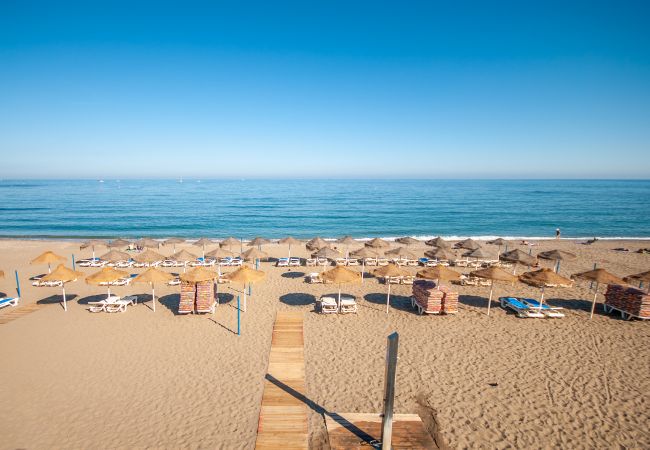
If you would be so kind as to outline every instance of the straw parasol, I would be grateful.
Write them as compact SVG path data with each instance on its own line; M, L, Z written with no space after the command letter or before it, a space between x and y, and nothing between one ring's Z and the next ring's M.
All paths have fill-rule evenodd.
M178 252L173 254L168 258L174 261L185 262L195 261L197 258L197 256L188 251L184 249L183 249Z
M80 249L84 249L90 247L92 248L92 253L93 261L95 258L95 247L102 246L107 246L107 242L103 240L97 239L92 239L88 241L87 241L82 244L81 243Z
M386 305L386 313L390 312L389 311L389 304L390 298L391 284L392 283L388 282L388 277L400 277L409 276L410 274L408 271L392 263L378 268L373 272L375 276L385 277L388 287Z
M207 253L206 254L207 257L218 258L230 257L234 253L230 251L220 247L217 248Z
M602 268L592 270L575 274L571 277L596 282L595 291L590 314L590 319L593 318L598 291L599 284L617 284L621 285L626 283L622 279Z
M290 236L280 239L279 243L282 244L288 245L288 258L291 258L291 246L294 245L299 245L303 243L301 241Z
M47 275L41 278L42 281L57 281L62 283L62 292L64 311L67 311L66 295L65 290L65 283L75 281L80 277L84 277L84 274L73 270L64 266L64 264L60 264L56 269Z
M366 242L365 241L365 246L372 248L386 248L390 247L390 243L385 240L379 238L375 238L371 240Z
M489 297L488 304L488 308L487 315L490 315L491 304L494 284L494 282L508 282L513 283L519 279L516 276L505 271L497 267L492 266L492 267L487 268L471 272L470 275L481 278L491 280Z
M574 254L566 251L560 250L549 250L551 251L546 251L538 253L538 258L555 261L556 263L555 272L559 272L560 263L567 260L571 261L576 259L578 257Z
M361 281L363 283L365 271L365 258L377 258L380 256L378 251L365 246L360 249L353 252L350 254L355 258L361 258L362 262Z
M483 248L478 248L474 250L469 252L464 255L465 256L477 259L487 259L493 257L491 256L493 255Z
M245 265L235 271L225 275L225 278L229 279L231 282L240 283L243 285L244 297L243 312L246 312L247 299L246 292L246 284L249 284L260 281L265 278L265 273L263 271L255 270Z
M394 256L400 258L412 259L416 259L417 257L415 254L408 250L404 247L398 247L396 248L385 252L386 255Z
M648 283L648 287L647 292L650 293L650 271L646 271L644 272L628 276L623 279L629 282L633 281L637 281L640 283L638 287L641 287L641 283L646 282Z
M425 245L441 248L449 248L450 246L449 242L438 236L436 238L425 241Z
M137 276L133 279L133 282L146 282L150 284L152 292L152 300L153 310L155 313L156 303L154 283L167 282L175 278L172 274L163 271L154 267L150 267L142 273Z
M149 238L142 238L136 242L136 245L143 248L159 248L161 243L160 241Z
M436 280L436 285L439 290L439 280L446 280L451 281L460 280L461 274L445 266L441 265L436 265L436 266L423 269L417 272L416 277L420 278Z
M356 244L357 241L350 236L344 236L344 237L337 240L337 242L346 246L346 258L350 257L349 256L349 246L355 244Z
M329 245L328 242L321 238L321 237L317 236L306 243L306 245L307 249L312 250L316 250L328 245Z
M265 252L257 248L253 247L242 254L242 257L246 260L256 260L261 259L268 258L268 254Z
M338 266L330 270L326 271L321 274L322 280L330 282L339 284L338 299L338 307L340 311L341 305L341 284L346 283L356 282L361 280L361 276L358 272L354 271L342 266Z
M526 253L519 249L515 249L499 255L499 259L505 261L522 264L530 267L537 263L537 258ZM516 264L513 271L513 276L516 272Z
M186 240L182 238L169 238L163 242L163 245L172 245L173 247L173 253L175 253L176 252L175 247L176 244L184 243Z
M416 245L420 243L420 241L416 239L409 236L404 236L406 237L401 237L396 239L396 242L406 245Z
M110 267L104 267L99 271L85 278L88 284L93 284L98 285L101 283L111 283L121 279L129 277L129 273ZM108 297L110 297L110 284L108 284Z
M194 242L193 245L200 247L202 247L202 253L204 259L205 257L205 249L206 245L210 245L214 243L212 240L205 238L201 238Z
M448 260L454 258L455 256L450 250L440 247L436 247L435 249L429 250L425 252L425 256L431 258L442 260Z
M262 237L257 237L247 243L247 246L257 246L260 251L262 245L270 243L271 242L267 239Z
M130 260L131 256L128 253L115 250L110 250L110 251L103 255L99 257L100 260L112 262L121 261L126 261Z
M121 239L114 239L108 243L108 247L113 248L122 247L126 247L132 244L131 243L131 242L127 240Z
M46 251L31 261L30 264L48 264L48 272L51 273L51 264L58 263L66 261L66 258L62 256L56 254L51 251Z
M231 252L232 250L232 246L235 245L241 245L241 241L240 240L233 237L229 237L221 241L219 245L223 248L224 246L228 247Z
M199 266L194 268L188 272L180 275L180 280L191 283L195 283L217 279L219 277L218 273L203 266Z
M527 281L541 286L541 296L539 310L541 311L543 304L545 287L560 285L567 285L572 283L571 279L566 278L547 268L543 268L538 270L524 273L519 278L520 280L525 282Z
M314 257L333 259L337 258L341 256L340 252L336 250L329 247L323 247L318 251L311 255Z
M138 254L133 257L134 260L141 263L152 263L165 260L165 257L157 252L152 250L148 249L143 252Z
M456 248L460 248L468 250L475 250L481 247L479 243L471 238L467 238L469 239L466 239L456 243L454 247Z
M498 238L487 242L489 244L498 246L497 259L498 259L500 255L500 251L501 247L505 245L507 251L507 248L508 242L502 238Z

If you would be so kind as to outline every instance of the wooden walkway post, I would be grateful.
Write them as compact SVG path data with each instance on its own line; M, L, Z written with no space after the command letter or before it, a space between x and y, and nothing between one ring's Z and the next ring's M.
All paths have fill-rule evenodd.
M381 436L382 446L382 450L391 450L392 442L392 432L395 386L397 362L398 345L399 337L398 333L396 331L387 337L387 352L385 378L385 385L384 404L382 418L382 432Z

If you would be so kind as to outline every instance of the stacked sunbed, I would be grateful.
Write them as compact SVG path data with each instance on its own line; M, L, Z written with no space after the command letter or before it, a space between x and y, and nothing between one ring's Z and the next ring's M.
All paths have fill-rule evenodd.
M615 309L621 312L624 318L628 318L635 317L643 319L650 319L650 295L636 288L610 284L607 289L605 296L605 310Z
M179 307L178 311L180 315L181 314L191 313L194 311L195 293L196 291L194 283L181 282L180 295Z
M196 312L212 312L213 307L214 303L214 284L212 280L200 282L196 283Z
M441 286L438 288L434 282L426 280L417 280L413 283L412 294L412 306L417 308L420 314L439 314L443 313L450 314L455 314L458 310L458 293L452 291L448 286Z

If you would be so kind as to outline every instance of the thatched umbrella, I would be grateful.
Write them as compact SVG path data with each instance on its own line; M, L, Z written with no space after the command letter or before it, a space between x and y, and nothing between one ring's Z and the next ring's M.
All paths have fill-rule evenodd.
M225 275L225 278L229 279L231 282L240 283L243 285L244 297L243 312L246 312L247 297L246 294L246 284L250 284L255 282L260 281L265 278L265 272L253 269L247 266L242 266L242 267L233 272Z
M42 281L56 281L62 283L62 292L64 311L67 311L66 295L65 290L65 283L75 281L79 278L84 276L84 274L80 272L75 271L66 267L61 263L55 270L41 278Z
M202 247L202 253L204 259L205 257L205 249L206 245L210 245L214 243L212 240L205 238L201 238L194 242L193 245L197 246Z
M329 243L320 237L318 236L308 241L306 244L307 249L312 250L316 250L328 245L329 245Z
M556 285L571 284L571 280L560 275L548 268L543 268L538 270L524 273L518 278L522 281L527 281L541 286L541 296L539 310L541 311L543 304L545 287L552 285Z
M229 237L219 243L220 247L228 246L226 247L228 247L231 252L232 250L232 246L235 245L241 245L241 241L240 240L233 237Z
M48 264L48 272L51 273L51 264L58 263L66 261L66 258L62 256L56 254L51 251L46 251L31 261L30 264Z
M404 247L397 247L397 248L390 250L386 251L384 255L391 256L392 256L400 258L412 259L416 259L417 257L415 254L408 250Z
M270 243L271 242L267 239L262 237L257 237L246 244L249 246L257 246L260 251L262 245Z
M346 268L342 266L338 266L330 270L326 271L321 274L321 278L325 281L339 284L338 299L338 308L340 311L341 305L341 284L360 281L361 277L359 273Z
M131 242L127 240L121 239L114 239L108 243L108 247L113 248L126 247L132 244L131 243Z
M404 236L406 237L401 237L396 239L396 242L406 245L416 245L420 243L420 241L416 239L409 236Z
M148 249L138 254L133 257L134 260L140 263L152 263L165 260L165 256L162 255L152 250Z
M599 284L617 284L621 285L626 283L622 279L602 268L592 270L575 274L571 277L595 282L596 284L594 291L595 292L590 313L590 319L593 318L598 291Z
M173 247L173 253L175 253L176 252L175 247L176 244L184 243L186 240L182 238L169 238L163 242L163 245L172 245Z
M492 257L493 255L483 248L480 247L465 254L464 256L474 258L478 260L479 259L487 259Z
M630 275L624 278L624 280L629 281L627 282L635 281L639 282L639 286L641 289L641 283L645 282L648 283L648 288L647 290L649 294L650 292L650 271L646 271L641 273Z
M220 247L219 247L207 253L206 252L206 257L211 257L217 259L217 260L221 258L234 256L232 255L234 254L230 251ZM217 263L218 273L220 277L221 275L221 265Z
M441 265L436 265L436 266L423 269L417 272L416 277L425 279L429 279L436 280L436 286L439 290L439 281L442 280L453 281L461 279L461 274L445 266Z
M508 242L502 238L498 238L487 242L489 244L498 246L498 248L497 259L498 259L501 252L501 247L505 245L507 251L507 248Z
M332 260L337 258L341 256L340 252L329 247L323 247L318 251L312 254L312 257L321 258L331 259Z
M133 279L133 282L146 282L150 284L152 292L152 299L153 311L155 312L156 307L156 303L154 283L167 282L175 278L172 274L163 271L154 267L150 267L142 273L137 276Z
M425 241L425 245L441 248L448 248L451 246L449 242L438 236L439 237Z
M504 261L511 262L515 263L513 271L513 276L516 272L516 263L517 263L528 266L529 267L535 265L537 262L537 258L526 253L519 249L514 249L504 253L499 256L499 259Z
M574 260L578 257L574 254L566 251L560 250L549 250L551 251L546 251L538 253L538 258L555 261L556 262L555 271L556 273L559 272L559 269L561 261L569 260L570 261Z
M217 279L219 277L218 273L212 270L202 266L199 266L194 268L188 272L180 275L180 280L191 283L195 283Z
M457 242L454 247L456 248L460 248L468 250L475 250L481 247L479 243L476 241L470 238Z
M363 284L365 269L365 258L377 258L380 256L378 251L365 246L360 249L351 253L354 258L360 258L362 261L361 281Z
M102 246L106 246L108 245L106 241L98 239L92 239L88 241L87 241L82 244L81 243L80 249L84 249L90 247L92 248L92 255L93 261L95 258L95 247Z
M379 238L375 238L371 240L366 242L365 243L366 248L367 247L379 249L382 248L386 248L390 247L390 243L387 241Z
M131 259L131 257L128 253L115 250L111 250L98 258L101 259L99 260L112 262L121 261L127 261Z
M513 283L519 279L515 276L495 266L471 272L470 275L481 278L491 280L487 314L489 317L490 313L491 305L494 283L498 281L505 282Z
M291 258L291 246L294 245L299 245L303 242L290 236L280 239L279 243L282 244L288 245L288 258Z
M436 247L435 249L429 250L424 253L426 257L436 259L443 260L447 260L455 258L455 255L451 251L441 247Z
M391 284L388 280L388 277L400 277L409 276L410 274L408 271L400 267L392 263L378 268L373 272L375 276L384 277L386 280L386 284L388 285L386 309L386 313L390 312L389 311L389 304L390 298Z
M99 285L101 283L111 283L121 279L129 277L129 273L124 271L118 270L114 268L110 267L104 267L99 271L93 274L86 277L86 282L89 284ZM110 284L108 284L108 297L110 297Z
M148 238L142 238L136 242L136 245L143 248L159 248L161 243L160 241L154 239Z
M349 258L349 246L355 244L356 244L356 240L350 236L344 236L344 237L337 240L337 243L339 243L346 246L346 258Z
M189 262L197 260L197 256L186 250L182 249L169 257L169 259L175 261L180 262L184 262L183 271L185 274L187 263Z
M268 258L268 254L258 248L253 247L248 250L241 255L246 260L254 260L256 265L256 269L260 268L259 267L259 260L262 259Z

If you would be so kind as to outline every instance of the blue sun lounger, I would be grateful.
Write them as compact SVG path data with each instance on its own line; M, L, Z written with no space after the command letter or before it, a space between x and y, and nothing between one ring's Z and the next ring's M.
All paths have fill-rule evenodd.
M516 313L518 317L523 318L543 318L546 316L540 312L533 309L518 299L513 297L500 297L499 299L501 306L505 309L511 309Z
M0 299L0 308L1 308L9 306L17 306L20 299L20 297L16 297L12 298L6 297L8 298L4 298Z
M565 317L564 313L557 311L564 308L558 307L552 307L545 303L540 306L540 302L534 299L527 298L523 298L520 300L534 310L542 313L551 318L560 318Z

